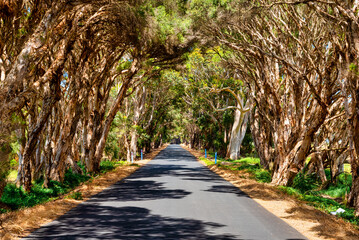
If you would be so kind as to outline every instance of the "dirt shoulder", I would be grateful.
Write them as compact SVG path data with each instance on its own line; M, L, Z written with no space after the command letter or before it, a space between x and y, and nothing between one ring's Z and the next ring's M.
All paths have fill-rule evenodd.
M39 227L56 219L64 214L71 209L77 206L78 204L87 200L91 197L124 178L127 177L158 155L160 151L167 147L167 145L165 145L160 148L152 151L151 153L144 155L144 160L134 162L138 165L129 165L119 166L114 170L87 182L84 183L69 193L56 200L52 201L32 207L0 215L0 239L6 240L11 239L17 239L26 236ZM72 194L75 192L81 192L84 199L80 200L68 199L67 196Z
M353 225L343 220L336 217L320 211L308 205L304 202L296 199L282 192L275 187L264 183L259 183L252 179L248 179L246 175L240 175L238 171L227 170L221 169L214 165L213 165L208 167L208 168L239 188L266 209L287 223L308 238L312 240L326 240L330 239L337 240L355 240L359 239L359 230L355 229ZM198 159L205 156L201 151L194 150L182 145L187 150L193 154ZM204 162L199 160L203 165L207 165Z

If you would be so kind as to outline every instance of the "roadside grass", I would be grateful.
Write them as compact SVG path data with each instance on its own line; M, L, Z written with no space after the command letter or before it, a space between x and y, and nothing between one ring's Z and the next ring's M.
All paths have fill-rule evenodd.
M64 181L61 183L57 181L50 181L47 188L43 187L44 180L41 179L33 183L33 187L29 193L25 192L22 187L17 187L13 182L16 178L17 173L13 171L10 173L10 177L7 179L11 182L6 185L2 196L1 202L5 204L10 209L0 209L0 213L30 207L47 202L52 200L57 199L61 196L68 193L75 188L81 184L92 179L98 175L89 175L88 173L80 174L73 173L71 169L66 171ZM123 165L127 165L128 163L124 161L102 161L100 165L100 173L103 174L110 171L114 170L118 166ZM66 197L72 199L81 200L82 196L81 192L75 192ZM80 165L81 168L84 169L84 167Z
M359 218L354 216L354 209L347 207L345 199L350 190L352 179L350 172L350 164L344 164L344 172L338 176L337 184L331 184L325 189L321 189L321 184L320 179L316 174L306 175L299 173L294 180L291 187L281 186L277 187L280 191L292 196L315 208L327 213L333 212L341 208L345 210L345 212L336 215L357 226L359 225ZM217 167L221 169L225 169L233 171L240 175L249 174L249 178L254 179L258 182L267 183L271 182L271 173L261 167L259 158L247 157L235 161L218 157ZM199 158L208 166L215 165L212 154L208 154L209 158L207 160L203 157ZM329 169L326 169L326 175L328 180L330 180L330 173Z

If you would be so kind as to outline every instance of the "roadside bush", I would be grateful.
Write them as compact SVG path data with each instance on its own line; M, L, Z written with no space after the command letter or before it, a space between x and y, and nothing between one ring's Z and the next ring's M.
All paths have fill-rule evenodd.
M43 181L39 181L34 184L31 190L31 192L27 193L21 188L16 187L14 184L7 184L4 191L1 201L14 210L25 207L31 207L48 201L70 191L77 186L91 178L89 176L77 174L73 173L72 170L68 170L65 174L65 179L63 183L55 181L49 181L48 188L43 188Z
M302 173L298 173L293 182L292 187L298 190L302 193L304 193L312 190L318 187L318 179L316 175L314 174L309 175L305 175Z
M110 171L116 168L117 166L117 162L113 161L102 161L100 164L100 170L102 173Z
M255 179L259 182L267 183L271 182L272 179L271 176L270 172L269 172L265 170L261 169L255 172Z

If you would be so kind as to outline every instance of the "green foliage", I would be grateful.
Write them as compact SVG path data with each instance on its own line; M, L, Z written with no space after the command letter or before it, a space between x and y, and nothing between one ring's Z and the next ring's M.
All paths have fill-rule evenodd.
M117 132L111 131L109 134L108 138L107 138L105 147L104 151L107 156L111 157L111 159L119 159L120 149L120 147L118 141L118 137L116 133Z
M262 169L258 170L254 172L255 176L255 179L259 182L267 183L271 182L271 176L270 172L269 172L265 170Z
M255 155L255 148L254 144L250 130L250 128L248 125L246 133L243 140L241 147L241 155L246 156L250 155L251 156Z
M116 161L102 161L100 164L100 170L102 173L110 171L114 169L118 166L118 162Z
M86 175L84 175L73 173L71 169L70 169L65 172L65 177L64 181L62 185L66 188L71 189L76 187L80 185L80 183L87 181L90 177Z
M297 196L296 197L300 196L300 192L296 189L291 187L282 186L278 186L278 189L281 190L281 191L293 196Z
M337 184L329 186L326 190L317 190L320 184L320 179L314 174L308 176L301 173L299 173L294 180L292 187L282 186L278 186L279 190L285 193L293 196L300 200L304 201L309 205L313 206L318 209L328 213L335 211L339 208L343 208L346 212L336 215L354 224L359 225L359 218L355 217L354 213L354 209L349 208L333 199L323 196L327 195L334 198L343 198L348 191L352 183L352 179L351 174L346 173L342 173L338 178ZM268 183L271 182L271 173L261 168L260 165L260 159L256 158L248 157L233 161L223 159L224 162L232 163L232 165L224 165L218 164L218 167L226 169L245 171L251 174L253 178L260 182L264 182ZM202 157L201 160L205 162L207 166L214 165L214 162ZM327 177L330 177L330 173L326 169Z
M253 158L249 157L247 158L243 158L235 161L223 159L218 159L218 162L222 162L233 163L230 165L226 165L218 164L218 167L228 169L235 171L244 171L250 173L254 179L256 179L258 182L267 183L271 182L271 176L270 172L266 170L261 168L260 163L259 164L260 160L259 158ZM207 166L214 165L214 162L209 160L202 157L201 160L205 162ZM207 154L213 158L214 157L211 153Z
M351 174L347 173L343 173L338 176L338 177L336 185L331 185L326 189L319 191L318 190L318 194L325 195L327 195L334 198L344 198L346 194L350 191L350 187L352 184L352 178Z
M79 200L83 200L83 197L81 192L74 192L70 194L69 194L67 198L72 199Z
M18 161L15 159L10 160L10 161L9 165L10 163L10 168L14 170L17 169L18 165Z
M258 158L248 157L244 157L246 158L242 158L234 161L232 162L239 163L255 164L260 164L260 159Z
M292 187L298 190L299 192L304 193L314 190L314 189L319 187L318 182L318 176L317 178L316 174L306 175L301 172L302 173L298 173L293 182Z
M358 66L356 64L352 63L351 63L349 67L350 71L351 71L356 74L359 74L358 71Z
M338 182L334 185L330 185L327 189L321 190L315 190L320 184L318 177L314 175L306 176L300 173L295 179L292 187L279 186L278 188L282 191L288 194L292 195L301 200L305 201L309 205L313 206L316 208L329 213L335 211L339 208L345 209L345 212L337 215L337 216L341 217L354 224L359 224L359 218L356 218L354 214L354 209L346 207L343 203L340 203L330 198L340 198L344 199L346 192L347 194L352 183L352 178L350 174L346 173L342 173L338 178ZM327 177L330 178L329 171L326 169Z
M318 209L328 213L336 211L339 207L345 210L345 212L337 215L338 216L354 224L358 225L359 223L359 218L355 217L354 213L354 209L349 208L342 204L332 199L326 198L316 194L313 195L313 193L309 194L304 194L300 191L296 189L291 187L279 186L278 189L290 195L294 196L300 200L304 201L309 205L313 206Z
M211 166L215 164L214 162L207 159L203 157L201 157L200 160L202 160L207 166Z
M89 176L77 174L73 173L70 169L65 174L65 179L63 183L55 181L50 181L48 189L43 187L43 181L39 181L34 184L31 190L31 192L27 193L21 188L16 187L16 185L12 184L7 184L4 191L1 201L14 210L26 207L31 207L48 201L59 196L68 192L90 178Z
M132 64L132 60L128 59L121 59L118 64L117 69L118 72L121 72L122 71L130 68Z

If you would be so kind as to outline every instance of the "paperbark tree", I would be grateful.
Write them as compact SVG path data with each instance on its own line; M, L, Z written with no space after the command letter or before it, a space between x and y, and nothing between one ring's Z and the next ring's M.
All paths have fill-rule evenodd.
M250 101L248 99L245 104L243 98L240 94L235 92L228 88L225 89L215 89L210 91L217 93L224 91L228 92L235 98L236 102L236 106L230 106L220 109L216 108L212 105L216 111L224 111L230 109L235 109L234 122L232 128L228 147L227 152L227 157L233 160L236 160L240 158L240 148L247 130L248 123L249 117L249 113L251 105Z

